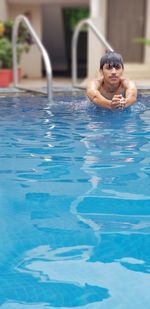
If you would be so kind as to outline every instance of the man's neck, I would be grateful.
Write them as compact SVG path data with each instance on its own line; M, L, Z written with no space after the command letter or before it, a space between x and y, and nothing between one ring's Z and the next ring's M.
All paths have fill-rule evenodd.
M119 88L121 84L121 82L120 81L115 84L111 84L106 82L105 80L103 83L103 87L107 92L112 93L116 92Z

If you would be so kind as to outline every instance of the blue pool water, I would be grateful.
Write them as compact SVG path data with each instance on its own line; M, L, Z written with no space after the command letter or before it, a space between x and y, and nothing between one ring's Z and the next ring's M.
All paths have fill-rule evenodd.
M139 95L137 103L133 106L123 111L110 111L101 109L91 104L84 95L63 95L55 97L53 103L50 107L45 97L0 98L0 105L0 253L0 308L5 309L81 308L86 309L150 309L150 304L150 157L150 95Z

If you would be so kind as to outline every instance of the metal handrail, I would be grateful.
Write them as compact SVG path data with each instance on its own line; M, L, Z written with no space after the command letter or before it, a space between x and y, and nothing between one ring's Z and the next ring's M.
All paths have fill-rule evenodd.
M13 57L13 70L14 86L17 88L29 91L37 92L45 94L47 94L49 99L51 100L52 98L52 69L50 60L48 54L46 50L42 44L35 31L31 25L28 19L23 15L19 15L15 20L12 33L12 37ZM22 87L21 88L18 84L18 79L17 60L17 39L19 26L22 21L34 40L37 46L41 52L45 66L47 78L47 93L41 90L41 91L29 89Z
M104 37L99 31L94 24L91 19L87 18L88 19L84 19L79 22L76 27L72 38L72 85L73 87L82 88L84 88L77 84L77 49L78 37L81 29L84 25L88 25L99 40L104 46L106 48L110 51L114 51L110 44L108 43Z

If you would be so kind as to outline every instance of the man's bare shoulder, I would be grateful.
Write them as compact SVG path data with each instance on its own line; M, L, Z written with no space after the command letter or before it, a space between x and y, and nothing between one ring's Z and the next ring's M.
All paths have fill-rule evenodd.
M128 106L132 104L136 101L137 95L137 88L134 82L134 81L126 79L122 79L122 87L124 88L126 96L126 98L128 101L126 106Z
M88 88L96 89L100 89L101 86L103 82L103 77L101 77L98 79L89 80L87 84L87 88L90 89Z
M122 87L126 90L130 88L135 88L136 90L136 87L135 82L124 77L121 77L121 83Z

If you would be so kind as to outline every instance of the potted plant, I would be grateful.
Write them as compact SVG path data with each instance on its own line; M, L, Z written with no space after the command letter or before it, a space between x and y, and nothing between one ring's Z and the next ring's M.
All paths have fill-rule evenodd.
M12 69L13 60L12 45L11 39L12 35L13 21L10 20L3 22L1 20L0 25L0 87L8 87L13 78ZM27 32L24 26L21 24L18 35L17 46L17 53L18 63L20 63L22 53L24 52L28 52L31 44L30 36ZM21 76L21 69L22 68L18 67L18 71L20 78Z

